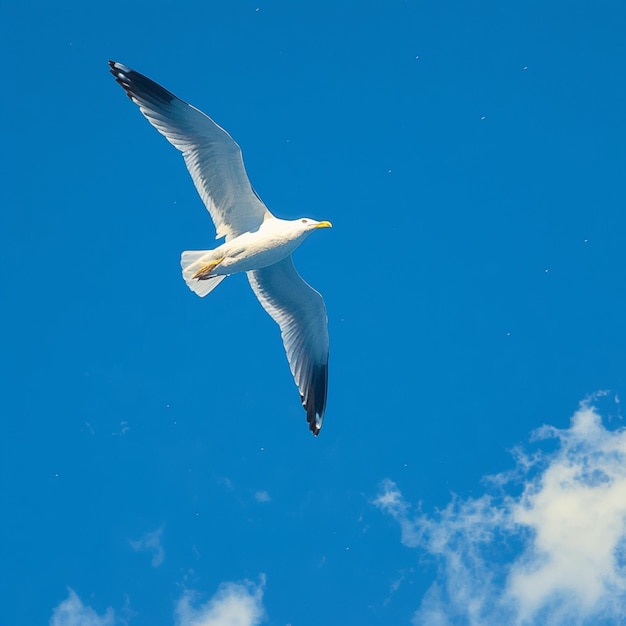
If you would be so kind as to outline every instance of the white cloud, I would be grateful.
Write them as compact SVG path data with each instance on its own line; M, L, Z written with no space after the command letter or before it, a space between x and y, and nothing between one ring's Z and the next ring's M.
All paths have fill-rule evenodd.
M438 567L437 578L423 598L414 618L414 624L469 624L474 625L502 623L524 625L619 624L626 614L626 429L607 431L595 407L585 402L574 415L569 429L541 428L534 435L533 440L557 439L557 448L551 452L539 451L531 456L517 450L515 471L488 478L493 493L465 500L454 498L444 510L430 516L412 508L393 481L384 480L374 504L399 522L402 544L434 556ZM509 495L513 486L520 495Z
M165 555L164 550L161 544L161 537L163 529L161 528L154 531L149 532L137 541L129 540L131 547L136 551L147 551L152 552L152 558L151 563L153 567L158 567L163 563Z
M265 618L265 612L262 601L265 584L265 577L262 573L258 586L248 580L238 583L223 583L213 597L207 602L194 609L193 605L197 599L197 592L187 591L179 601L176 608L176 626L255 626L262 623Z
M262 491L257 491L254 496L257 502L262 503L266 503L271 501L271 499L268 492L264 490L260 490Z
M265 621L266 616L263 604L263 595L265 587L265 574L260 574L258 585L248 580L236 583L232 582L222 583L212 598L203 604L198 602L199 594L192 590L185 591L175 607L173 623L177 626L257 626ZM112 608L107 608L104 615L98 615L93 608L84 605L79 597L72 589L68 589L68 598L59 604L53 611L49 626L116 626L127 622L116 615ZM134 613L126 607L126 613Z
M98 615L95 610L88 606L83 605L80 599L72 589L68 589L68 598L62 602L53 610L53 614L49 622L50 626L114 626L116 620L114 610L108 607L104 615Z

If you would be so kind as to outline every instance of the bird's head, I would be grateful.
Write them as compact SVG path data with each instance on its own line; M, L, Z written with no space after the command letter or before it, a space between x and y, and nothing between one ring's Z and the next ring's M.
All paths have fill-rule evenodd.
M302 230L306 232L314 230L320 228L331 228L332 226L331 222L327 221L317 221L310 218L301 218L299 221L301 225Z

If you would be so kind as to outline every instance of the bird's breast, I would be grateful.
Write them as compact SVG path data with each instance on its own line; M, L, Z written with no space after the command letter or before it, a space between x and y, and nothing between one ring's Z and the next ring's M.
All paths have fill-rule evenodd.
M246 233L224 244L220 247L224 257L218 273L231 273L254 270L269 266L281 260L292 253L299 244L301 240L287 239L278 234L258 233Z

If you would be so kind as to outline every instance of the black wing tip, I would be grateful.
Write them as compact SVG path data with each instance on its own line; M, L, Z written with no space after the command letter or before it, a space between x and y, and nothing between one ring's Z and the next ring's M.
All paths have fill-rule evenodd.
M315 437L317 437L321 431L323 416L319 416L314 413L311 416L307 411L307 421L309 425L310 430Z
M110 73L115 77L116 81L123 85L124 77L132 73L132 70L126 66L113 60L109 60L108 62L110 69Z
M124 90L127 96L132 100L132 93L129 82L126 77L132 70L131 70L122 64L109 59L108 63L110 67L110 73L114 76L116 81Z
M175 95L142 74L121 63L111 60L109 60L110 73L114 76L116 80L125 91L128 97L132 99L139 98L155 101L159 101L166 104L178 99Z
M307 397L302 397L302 402L306 412L306 416L309 427L314 436L318 436L321 430L323 422L326 404L327 394L328 372L327 363L314 367L309 386Z

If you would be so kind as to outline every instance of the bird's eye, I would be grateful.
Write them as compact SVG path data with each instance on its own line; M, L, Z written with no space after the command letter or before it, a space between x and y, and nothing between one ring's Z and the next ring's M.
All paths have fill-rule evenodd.
M302 219L301 221L302 223L306 223L309 221L306 219Z

